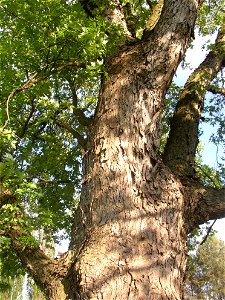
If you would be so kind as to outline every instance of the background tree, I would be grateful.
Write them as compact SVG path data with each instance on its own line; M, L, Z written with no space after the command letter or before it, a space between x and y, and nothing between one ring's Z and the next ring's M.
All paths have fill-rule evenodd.
M224 263L225 251L225 243L221 240L217 239L215 235L211 235L206 241L206 242L199 246L196 253L192 253L189 264L189 268L187 272L187 280L186 278L187 289L185 295L186 299L225 299L225 267Z
M203 112L206 89L218 95L212 107L218 107L224 94L220 73L225 65L224 55L225 39L223 2L183 0L175 1L167 0L156 3L151 1L66 1L62 0L36 1L13 1L2 0L0 13L1 61L1 148L0 157L1 213L0 228L3 242L10 240L12 249L16 252L22 264L49 299L181 299L184 274L186 265L186 242L188 233L208 220L225 217L225 190L213 188L198 179L195 163L196 150L198 143L199 125ZM168 109L171 102L166 95L178 66L193 38L197 15L199 30L203 33L216 33L217 37L205 59L191 75L173 103L176 108L172 111ZM31 233L42 228L45 234L56 241L60 238L59 234L64 228L64 237L71 236L69 250L59 259L53 259L41 249L39 239ZM169 134L161 128L166 111L170 119ZM211 109L210 117L215 115L221 120L220 110ZM219 141L223 143L223 122L221 121Z

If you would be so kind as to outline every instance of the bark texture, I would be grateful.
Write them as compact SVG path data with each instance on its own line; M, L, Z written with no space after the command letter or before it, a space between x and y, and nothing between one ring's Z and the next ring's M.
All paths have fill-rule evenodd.
M224 52L225 40L225 29L221 28L218 33L213 50L210 51L205 59L191 75L187 81L180 95L179 103L178 101L175 112L171 122L171 128L164 155L164 160L176 173L192 176L194 175L194 165L196 148L198 143L198 129L201 115L203 110L205 94L208 89L210 84L217 74L225 65L225 56Z
M84 174L82 196L73 227L73 239L70 246L78 251L77 259L74 269L80 272L74 287L80 292L75 292L77 299L181 299L183 277L186 261L185 255L186 231L185 217L186 198L183 183L164 163L159 156L160 130L164 96L176 69L190 41L197 8L197 2L179 1L172 5L168 0L164 5L161 18L153 31L145 32L143 40L131 46L124 46L112 57L107 62L108 79L103 81L99 102L87 145L88 150L84 158Z

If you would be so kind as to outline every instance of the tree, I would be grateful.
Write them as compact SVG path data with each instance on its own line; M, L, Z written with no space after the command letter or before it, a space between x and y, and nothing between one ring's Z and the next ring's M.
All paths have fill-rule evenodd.
M225 246L222 240L217 239L215 235L211 235L206 241L206 242L198 247L197 253L193 253L191 256L191 260L190 267L187 273L187 290L186 299L225 299L225 267L224 263L225 251Z
M36 1L13 1L1 0L1 68L2 72L1 127L1 235L9 239L22 264L50 299L181 299L186 262L186 235L205 221L225 217L225 190L213 188L198 179L195 163L199 124L202 116L205 96L207 89L223 97L224 91L217 79L225 64L224 48L225 37L223 1L167 0L156 3L152 1L66 1L62 0ZM217 37L205 59L191 75L180 93L170 120L169 134L162 148L162 134L165 139L162 123L167 101L166 95L178 66L182 60L193 38L197 15L199 28L202 33L217 33ZM37 240L31 233L41 227L50 238L57 239L58 232L64 228L67 235L72 223L71 240L68 252L58 259L52 259L43 252Z

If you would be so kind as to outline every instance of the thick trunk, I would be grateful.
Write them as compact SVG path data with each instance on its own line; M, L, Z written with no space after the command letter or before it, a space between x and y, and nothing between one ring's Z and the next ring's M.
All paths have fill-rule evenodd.
M82 199L74 222L72 247L79 249L75 269L80 271L77 280L80 292L79 299L182 299L182 283L186 260L185 255L185 249L186 235L183 217L184 209L184 200L181 183L162 162L157 152L160 141L160 127L162 111L162 100L171 72L162 70L150 73L143 58L145 54L141 44L130 50L129 48L117 55L108 66L110 77L103 85L98 108L91 133L85 160Z
M90 209L90 221L84 247L78 258L76 266L80 271L80 299L182 299L182 284L186 261L185 252L186 235L184 229L183 211L184 203L180 184L160 162L153 166L149 161L148 153L146 154L145 163L138 166L129 165L125 162L127 158L123 151L117 149L121 158L114 164L107 164L107 160L101 170L101 175L95 172L96 180L92 181L94 185L94 197Z
M166 1L161 15L168 15L160 19L153 32L146 32L143 41L131 46L124 46L112 58L107 61L108 79L103 82L98 105L87 145L88 150L84 157L84 174L81 201L74 220L71 248L77 249L77 259L71 277L75 282L73 287L77 290L75 299L144 299L181 299L183 278L186 263L185 252L186 247L185 212L186 198L183 193L183 185L164 164L158 153L160 141L160 130L164 96L176 69L187 47L191 34L191 26L186 26L186 17L193 24L195 16L185 2L172 6ZM173 22L168 16L178 19Z

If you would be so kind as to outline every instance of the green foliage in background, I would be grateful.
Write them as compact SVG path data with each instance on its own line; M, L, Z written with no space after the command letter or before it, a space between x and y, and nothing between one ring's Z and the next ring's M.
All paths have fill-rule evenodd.
M186 274L186 286L185 299L197 299L206 300L211 299L218 300L225 299L225 245L223 241L218 239L215 235L211 235L206 241L206 242L198 247L196 252L192 252L189 258L189 268Z

